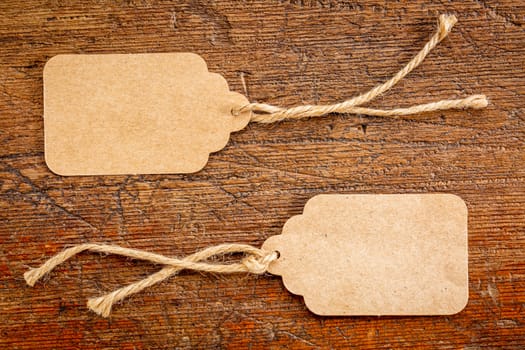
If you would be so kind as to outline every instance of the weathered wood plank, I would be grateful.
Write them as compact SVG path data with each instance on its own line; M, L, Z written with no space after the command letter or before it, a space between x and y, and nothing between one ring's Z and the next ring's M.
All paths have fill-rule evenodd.
M2 1L0 5L0 347L17 349L88 348L371 348L522 348L525 344L525 112L525 30L525 6L513 0L453 2L319 1L139 1ZM398 193L434 191L462 195L469 207L470 301L463 313L448 317L318 317L307 311L300 297L288 293L277 276L217 276L188 272L133 297L116 307L109 321L86 310L86 299L136 280L158 268L148 264L110 256L82 255L58 268L45 283L29 289L21 276L28 266L36 266L65 245L91 241L106 242L181 256L215 243L238 242L260 245L269 235L278 234L286 219L299 213L308 199L318 193ZM481 92L489 96L491 107L480 111L443 112L397 120L352 116L337 116L268 125L253 125L233 135L227 148L213 155L205 170L191 175L80 177L59 177L50 172L43 161L42 69L47 59L58 53L123 53L193 51L205 57L211 70L225 75L233 90L247 94L251 100L283 105L340 101L386 80L414 55L432 34L438 13L454 12L460 20L453 32L414 73L371 105L391 108ZM246 81L247 91L242 87L241 74Z

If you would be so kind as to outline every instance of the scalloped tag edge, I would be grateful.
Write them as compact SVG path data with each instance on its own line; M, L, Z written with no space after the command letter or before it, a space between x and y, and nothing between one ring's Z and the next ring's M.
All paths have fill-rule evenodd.
M282 276L285 287L294 294L302 295L309 310L318 315L449 315L461 311L468 303L468 256L467 207L460 197L449 194L431 194L393 194L319 195L310 199L305 206L303 214L292 217L286 222L281 235L271 237L262 245L264 250L277 250L280 254L279 259L269 265L268 272Z
M250 120L251 111L234 116L232 110L248 103L246 96L230 91L226 81L220 74L208 72L205 61L198 55L191 53L155 53L151 54L120 54L58 55L51 58L44 67L44 113L45 159L49 169L60 175L98 175L192 173L201 170L207 162L210 154L224 148L229 139L230 133L244 128Z

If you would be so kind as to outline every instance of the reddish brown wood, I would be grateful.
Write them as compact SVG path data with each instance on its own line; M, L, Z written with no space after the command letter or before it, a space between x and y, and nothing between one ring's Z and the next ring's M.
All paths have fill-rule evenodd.
M62 1L58 0L24 1L5 0L0 5L0 347L5 349L106 348L402 348L521 348L525 346L525 93L525 6L516 1L416 2L254 1L243 3L231 1ZM300 213L306 200L318 193L400 193L437 191L459 194L469 206L470 302L462 313L447 317L318 317L307 311L301 298L288 293L277 276L218 276L188 272L119 304L110 319L102 319L86 309L85 300L146 276L158 267L117 257L85 254L58 268L46 282L29 289L21 276L28 266L35 266L67 245L91 241L109 242L171 255L184 255L214 243L239 242L260 245L266 237L277 234L288 217ZM233 90L244 92L240 77L244 74L249 99L283 105L339 101L386 80L417 52L434 29L438 13L456 13L460 21L452 33L412 75L372 105L389 108L484 92L492 101L489 109L478 111L445 112L396 120L350 116L337 116L267 125L253 125L233 135L227 148L211 156L206 169L193 175L62 177L50 173L43 160L42 69L47 59L58 53L123 53L193 51L205 57L211 70L225 75Z

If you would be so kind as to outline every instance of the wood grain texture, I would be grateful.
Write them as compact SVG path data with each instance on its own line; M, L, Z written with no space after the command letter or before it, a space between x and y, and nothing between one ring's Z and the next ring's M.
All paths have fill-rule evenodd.
M0 347L5 349L110 348L135 349L158 348L420 348L523 348L525 344L525 72L525 6L516 1L414 2L366 1L147 1L25 1L3 0L0 5ZM470 301L464 312L448 317L318 317L307 311L300 297L288 293L277 276L219 276L187 272L118 304L109 320L86 310L86 298L100 295L145 276L159 267L118 257L84 254L61 266L44 282L28 288L21 275L67 245L95 241L149 250L168 255L186 255L211 244L235 242L259 245L268 237L279 233L288 217L299 214L307 200L318 193L407 193L448 192L462 196L469 206ZM212 155L206 169L191 175L60 177L49 171L43 159L42 70L46 60L58 53L123 53L192 51L205 57L211 71L223 73L233 90L247 94L250 100L289 106L302 103L328 103L348 98L389 78L422 47L434 29L438 13L455 13L460 21L449 36L414 73L372 105L387 108L484 92L492 102L488 110L435 113L396 120L345 115L253 126L234 134L226 149Z

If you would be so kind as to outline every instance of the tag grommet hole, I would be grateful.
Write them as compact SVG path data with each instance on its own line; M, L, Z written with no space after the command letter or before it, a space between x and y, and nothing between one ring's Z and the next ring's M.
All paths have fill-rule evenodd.
M230 111L233 116L239 116L240 114L240 109L235 107L232 107Z

